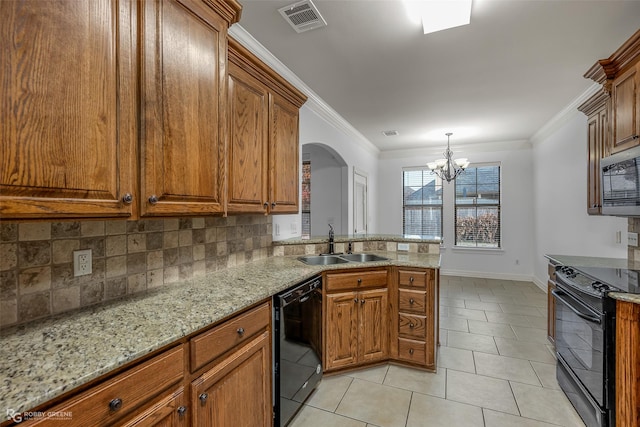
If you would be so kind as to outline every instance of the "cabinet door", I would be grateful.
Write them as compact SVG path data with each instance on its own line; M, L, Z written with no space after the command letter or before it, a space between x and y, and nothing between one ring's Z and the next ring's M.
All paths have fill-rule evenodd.
M150 0L141 3L143 8L141 20L142 95L141 182L141 215L207 214L223 211L223 173L224 145L222 141L226 103L224 73L226 58L226 22L203 2L184 0Z
M234 63L229 63L228 89L229 93L228 170L228 196L227 200L229 212L253 212L262 213L267 211L268 155L267 149L268 131L268 91L260 82Z
M126 217L132 215L132 205L122 201L127 193L133 194L132 161L136 138L135 44L131 10L136 2L103 0L88 1L66 0L49 1L27 0L23 1L0 1L0 33L3 76L0 80L0 132L2 143L0 149L0 217L6 218L53 217Z
M119 425L119 427L182 427L188 425L187 420L188 415L187 412L186 400L184 394L184 388L180 387L178 390L172 393L158 398L144 408L139 411L135 416Z
M587 212L591 215L599 215L601 211L601 188L600 165L600 160L603 156L604 152L603 141L601 132L603 124L600 114L597 112L588 118L588 146L587 201Z
M640 131L640 95L639 90L640 70L640 64L637 65L614 79L612 90L612 153L618 152L639 145L640 143L639 135Z
M198 378L192 382L191 399L193 410L193 425L205 427L244 427L271 426L273 416L271 394L271 341L269 332L265 331Z
M359 300L357 292L345 292L347 293L329 294L326 298L326 330L325 334L326 350L326 357L325 366L327 370L335 368L344 367L355 364L358 360L358 316Z
M298 213L299 185L299 146L298 131L299 109L278 95L270 94L269 121L270 131L269 140L270 179L269 184L269 205L271 213Z
M384 359L388 357L389 340L388 303L388 293L387 289L359 291L360 304L359 347L359 360L365 362Z

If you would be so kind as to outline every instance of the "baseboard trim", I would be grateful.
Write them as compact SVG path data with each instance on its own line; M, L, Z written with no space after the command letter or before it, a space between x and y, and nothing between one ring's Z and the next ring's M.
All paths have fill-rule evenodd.
M494 273L471 271L464 271L441 269L439 274L453 276L470 277L505 280L522 281L533 282L538 287L546 293L547 289L546 283L542 282L533 276L527 275L522 275L503 273Z

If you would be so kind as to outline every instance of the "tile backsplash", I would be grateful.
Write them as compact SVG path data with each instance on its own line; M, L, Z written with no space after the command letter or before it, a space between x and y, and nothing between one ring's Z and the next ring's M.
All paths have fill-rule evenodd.
M99 221L33 222L0 222L0 328L103 302L129 294L138 293L160 286L203 275L213 271L272 256L272 220L270 216L252 215L251 216L213 217ZM92 275L73 277L73 250L92 249Z

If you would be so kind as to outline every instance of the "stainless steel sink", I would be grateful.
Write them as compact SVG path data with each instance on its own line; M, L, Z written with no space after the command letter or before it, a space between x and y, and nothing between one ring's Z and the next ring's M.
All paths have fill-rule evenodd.
M312 255L310 256L302 256L297 259L309 265L328 265L348 263L349 261L334 255Z
M361 253L356 254L350 254L340 255L340 257L347 260L351 262L371 262L388 260L388 258L380 256L373 254Z
M310 265L330 265L354 262L371 262L388 260L388 258L372 254L361 253L357 254L324 255L312 255L299 257L298 260Z

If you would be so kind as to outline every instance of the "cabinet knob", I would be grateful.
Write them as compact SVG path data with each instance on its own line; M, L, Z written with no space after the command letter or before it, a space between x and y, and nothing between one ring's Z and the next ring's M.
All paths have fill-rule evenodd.
M157 204L158 202L158 197L156 195L152 195L148 198L148 202L153 205Z
M206 393L201 393L198 397L202 404L204 404L208 398L208 394Z
M412 330L415 326L413 323L410 323L409 326Z
M366 302L364 299L361 299L360 302L361 306L362 305Z
M131 204L133 200L133 197L131 193L125 193L122 197L122 202L126 204Z
M183 417L185 414L187 410L187 407L185 406L180 406L177 410L177 412L180 417Z
M357 281L358 284L361 284L362 283L362 279L360 278L358 278Z
M116 399L112 399L109 403L109 407L111 411L115 411L119 410L122 406L123 402L122 403L122 399L118 398L114 398Z
M412 284L414 281L414 280L413 276L412 277L411 275L409 280Z
M354 300L355 303L358 303L359 301L358 297L357 299L356 297Z
M241 327L237 329L237 331L238 335L242 337L245 332L244 328Z
M263 205L264 209L268 209L269 205L269 204L268 202L264 202Z
M272 202L271 205L272 208L275 208L277 204L275 203L277 202Z
M414 351L414 349L412 348L409 349L409 354L412 355L413 355Z
M410 298L409 302L411 306L412 305L413 305L415 301L413 298Z

